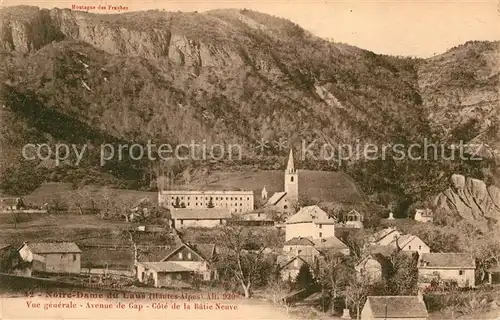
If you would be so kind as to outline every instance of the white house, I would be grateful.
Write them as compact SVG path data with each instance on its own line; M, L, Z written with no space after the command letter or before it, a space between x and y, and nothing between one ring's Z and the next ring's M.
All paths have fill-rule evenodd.
M427 208L425 209L416 209L414 220L422 222L433 222L433 211Z
M421 286L427 286L431 284L433 280L440 282L456 282L458 287L475 287L475 272L476 266L474 258L470 254L462 253L423 253L419 259L418 270L419 274L418 281Z
M398 237L389 244L395 248L399 248L404 251L414 251L419 253L419 255L426 253L430 253L430 247L425 243L418 237L413 235L407 235L409 234Z
M176 209L171 209L171 226L175 228L200 227L211 228L222 225L226 224L227 220L231 218L231 214L228 209L216 208L193 209L187 208L178 208Z
M387 228L377 232L370 237L370 242L371 244L384 246L389 245L395 240L402 235L401 234L398 230L390 227L388 228Z
M362 310L360 319L364 320L428 320L428 313L425 304L421 295L417 296L370 296L368 297Z
M327 213L316 205L304 207L288 219L285 224L286 230L286 241L287 241L295 237L310 237L312 240L329 237L335 237L335 226L336 220L328 216Z

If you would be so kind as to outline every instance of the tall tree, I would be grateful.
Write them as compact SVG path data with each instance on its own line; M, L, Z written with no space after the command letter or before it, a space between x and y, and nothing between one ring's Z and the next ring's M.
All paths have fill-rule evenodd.
M250 298L252 293L251 290L254 286L264 285L267 281L267 277L273 266L272 262L273 258L266 255L264 251L268 246L269 242L267 238L257 234L253 229L246 228L238 226L228 226L221 229L221 233L217 240L218 245L221 249L218 255L215 263L222 280L233 283L236 281L240 284L244 292L245 298Z
M321 264L318 277L320 284L329 291L330 299L330 310L333 315L335 312L335 300L341 295L348 284L352 273L353 261L352 257L346 256L338 252L326 254Z
M299 269L299 271L294 281L294 287L297 289L303 289L307 288L312 285L316 282L313 275L311 271L311 267L307 264L303 263Z

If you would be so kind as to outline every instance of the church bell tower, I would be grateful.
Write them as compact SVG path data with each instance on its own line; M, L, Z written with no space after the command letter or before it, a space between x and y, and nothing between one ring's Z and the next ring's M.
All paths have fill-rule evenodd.
M294 150L290 149L289 157L285 173L284 190L286 194L287 199L298 201L298 173L294 165L293 151Z

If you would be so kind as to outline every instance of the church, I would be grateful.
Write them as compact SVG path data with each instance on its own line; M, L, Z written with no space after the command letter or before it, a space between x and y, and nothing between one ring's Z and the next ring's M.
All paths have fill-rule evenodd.
M285 170L284 179L284 191L279 192L275 192L268 200L267 197L267 191L265 187L263 188L261 196L262 196L263 200L267 200L264 206L266 208L272 209L284 213L295 213L295 207L298 202L299 198L298 187L298 171L295 169L293 153L293 150L290 150L287 166Z

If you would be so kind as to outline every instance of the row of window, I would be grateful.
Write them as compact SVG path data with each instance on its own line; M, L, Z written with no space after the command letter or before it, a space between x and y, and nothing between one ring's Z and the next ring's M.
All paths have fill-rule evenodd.
M225 197L225 200L238 200L238 197ZM215 200L224 200L224 197L215 197ZM213 199L213 197L204 197L205 200ZM190 200L191 197L190 196L186 196L187 200ZM174 200L177 198L173 196L172 195L171 199ZM181 195L180 200L184 200L184 196L182 196ZM243 199L243 197L239 197L239 200L242 201ZM248 198L246 200L250 201L250 197L246 197ZM195 200L198 200L198 197L195 197ZM203 197L200 197L200 200L203 200Z

